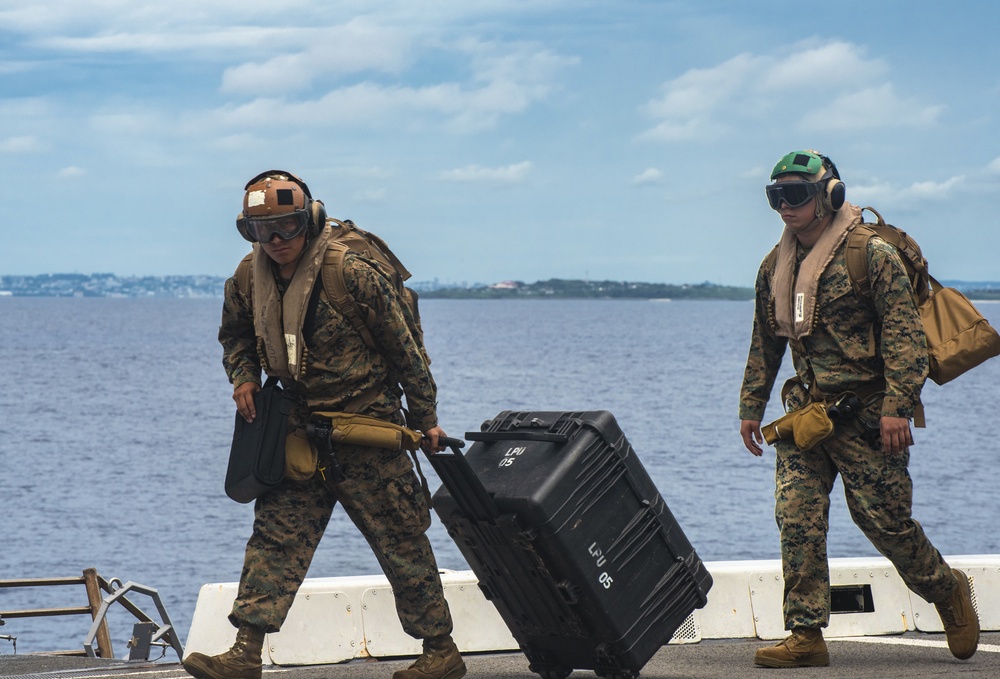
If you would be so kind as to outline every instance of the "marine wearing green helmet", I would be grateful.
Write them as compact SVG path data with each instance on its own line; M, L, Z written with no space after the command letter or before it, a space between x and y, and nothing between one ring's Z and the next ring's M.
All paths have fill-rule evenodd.
M816 203L814 225L819 223L824 217L839 210L844 204L846 196L846 188L839 175L837 168L829 158L812 150L802 150L788 153L779 160L773 169L770 177L773 183L765 188L771 209L779 210L782 200L793 208L804 204L815 196L820 196ZM787 175L795 175L802 178L797 181Z
M853 294L847 256L850 236L862 222L861 208L845 201L845 187L833 162L814 150L786 153L773 168L765 195L785 225L779 242L763 260L756 279L754 319L739 405L740 435L749 453L762 457L765 437L761 423L786 354L790 351L795 374L780 390L785 413L765 429L775 432L780 421L790 432L767 437L775 452L775 516L781 543L784 625L792 634L776 645L756 649L754 663L765 668L827 666L831 657L821 630L830 623L831 611L827 537L831 490L840 478L853 521L892 564L909 590L937 608L952 655L965 660L977 651L980 629L966 573L951 568L912 516L912 480L907 470L913 438L909 422L916 416L929 367L925 334L906 268L895 247L876 235L867 239L861 254L871 286L869 295ZM845 418L844 399L853 399L857 406ZM817 431L814 421L825 425L819 437L801 436Z
M818 174L824 169L824 161L822 156L815 151L807 150L805 151L793 151L782 157L775 165L770 177L772 181L782 174L796 173L811 176L817 176L813 181L818 181Z

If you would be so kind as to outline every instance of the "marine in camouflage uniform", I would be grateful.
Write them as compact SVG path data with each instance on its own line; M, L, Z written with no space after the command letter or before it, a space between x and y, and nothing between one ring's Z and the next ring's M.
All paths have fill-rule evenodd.
M779 187L770 202L786 221L786 232L775 252L762 262L755 285L756 301L752 335L739 406L742 439L752 454L761 455L761 423L786 347L790 346L796 375L783 392L787 412L798 411L816 398L831 403L848 391L861 397L863 408L854 416L835 420L834 433L814 447L802 452L793 440L776 441L775 516L780 533L786 628L795 633L776 647L758 650L755 663L771 667L826 665L830 660L820 630L829 623L830 591L827 545L830 494L839 473L852 519L877 548L894 565L908 588L939 608L947 626L955 598L968 591L968 580L951 569L911 515L912 483L908 471L910 437L909 420L914 417L928 369L926 340L907 275L895 248L876 236L866 243L871 295L867 299L854 292L845 262L846 238L821 240L823 229L848 231L861 221L860 209L843 201L843 183L838 197L826 184L840 179L829 160L809 152L786 155L775 169L775 188L784 182L817 185L809 198L809 186ZM795 304L774 285L780 258L786 258L794 291L803 293L796 322L780 325L780 304ZM974 638L956 641L959 657L973 654L979 629L976 621ZM809 252L825 246L829 251L808 273L803 270ZM816 280L814 287L797 282L800 273ZM950 626L969 636L970 623ZM799 172L779 172L783 164ZM802 205L788 203L808 198Z
M223 364L232 384L239 413L253 417L253 394L260 389L262 371L281 376L285 390L296 402L288 426L304 427L312 412L355 412L419 430L429 438L424 449L441 450L438 438L445 435L436 422L436 388L426 356L409 329L408 313L391 281L364 257L348 251L343 258L343 283L356 302L374 311L374 322L367 323L377 349L372 350L338 306L327 299L320 270L330 230L303 182L289 173L274 170L250 180L244 200L244 213L267 212L256 223L238 222L245 238L256 242L250 290L241 288L239 272L226 282L219 340L223 348ZM452 620L427 532L431 521L425 486L405 451L337 444L335 453L346 479L337 483L319 472L304 482L287 481L256 499L253 531L247 545L238 594L228 619L238 630L235 646L221 656L189 655L183 664L190 674L206 679L260 679L263 633L279 631L305 575L338 501L372 547L392 588L403 631L424 641L424 653L410 668L395 672L394 679L460 679L466 668L451 638ZM262 326L261 290L274 297L286 318L294 307L309 308L296 341L288 345L288 326L278 316L277 327ZM301 280L296 293L295 273L301 277L311 260L317 296ZM404 418L401 399L405 392L407 410ZM288 358L288 364L272 359L276 355ZM271 210L290 219L277 220Z
M343 445L335 451L347 478L343 483L327 485L319 475L304 483L287 482L285 486L256 500L254 530L248 544L239 593L230 617L234 624L249 623L275 633L280 628L338 500L375 551L392 585L404 631L417 638L426 638L450 633L452 625L431 547L425 533L431 522L426 497L406 452ZM405 386L411 426L423 432L436 426L436 387L428 367L408 328L397 293L389 281L360 257L348 252L344 260L344 280L354 299L376 310L377 324L372 330L380 351L372 351L337 308L321 295L316 310L314 331L304 337L308 348L301 376L287 386L298 405L290 418L290 426L304 426L311 411L343 411L351 401L374 389L376 397L361 413L400 423L400 392L396 379ZM235 388L245 381L260 381L260 366L253 327L253 305L233 277L227 281L222 322L219 335L224 351L224 364Z

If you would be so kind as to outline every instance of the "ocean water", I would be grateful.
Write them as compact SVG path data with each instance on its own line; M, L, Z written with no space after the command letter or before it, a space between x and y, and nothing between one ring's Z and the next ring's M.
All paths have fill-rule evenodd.
M216 335L221 308L218 300L1 298L0 315L0 579L77 576L85 568L157 589L182 640L186 638L201 584L238 581L253 508L227 499L223 485L234 414ZM439 391L441 425L457 437L504 410L609 410L614 414L699 556L705 561L778 558L778 539L773 517L773 449L757 459L744 450L739 435L736 407L752 316L752 303L712 301L492 300L424 300L420 308ZM945 555L1000 553L1000 500L994 490L999 451L993 429L1000 392L1000 360L995 360L943 387L929 383L924 392L928 428L916 431L910 471L915 482L914 515ZM375 557L343 513L337 510L311 567L310 577L380 573ZM80 648L90 625L86 618L9 619L0 632L17 637L17 652ZM876 555L873 548L849 520L839 487L834 491L829 550L832 557ZM84 604L82 586L44 589L0 589L0 610ZM436 518L430 533L441 568L469 568ZM116 655L123 656L133 620L116 612L111 619ZM1000 327L1000 304L980 304L984 314ZM422 465L433 491L439 484L429 464ZM136 595L139 606L153 613L150 599ZM0 654L13 651L11 643L0 639ZM774 400L767 416L781 413Z

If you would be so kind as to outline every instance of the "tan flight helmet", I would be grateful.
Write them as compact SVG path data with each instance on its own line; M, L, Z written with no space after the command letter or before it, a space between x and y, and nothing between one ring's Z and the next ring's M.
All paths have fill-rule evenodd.
M327 218L325 207L322 201L314 200L307 185L295 175L283 170L269 170L255 176L246 184L242 211L237 218L237 227L242 237L251 242L269 242L275 234L284 239L289 239L305 233L308 241L322 230Z

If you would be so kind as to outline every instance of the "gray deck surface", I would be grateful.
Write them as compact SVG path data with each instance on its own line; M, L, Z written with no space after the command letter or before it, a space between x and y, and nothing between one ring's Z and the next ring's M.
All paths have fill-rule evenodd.
M755 667L752 662L753 650L771 643L757 640L712 640L694 644L664 646L642 670L641 676L650 679L740 679L745 676L760 679L773 674L779 679L815 678L874 679L935 677L1000 678L1000 633L983 633L978 654L968 661L956 661L945 648L943 635L910 634L900 636L870 637L863 640L829 640L831 667L773 670ZM187 676L179 664L166 662L129 664L122 661L30 654L0 654L0 677L99 678L177 679ZM408 665L411 659L355 661L336 665L292 667L265 666L263 679L389 679L393 671ZM503 654L470 654L465 656L469 677L488 679L539 679L529 669L525 657L519 653ZM592 671L578 670L569 679L595 678Z

